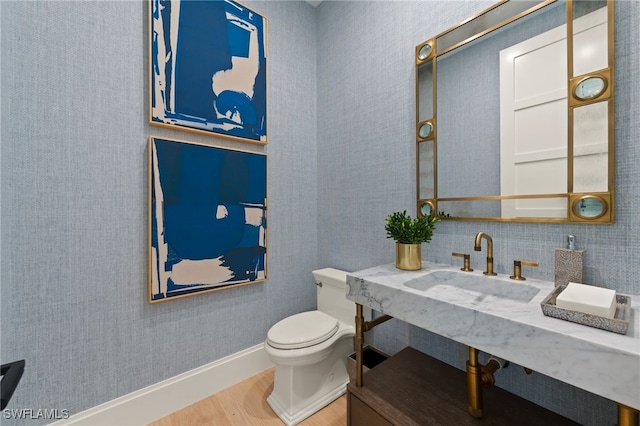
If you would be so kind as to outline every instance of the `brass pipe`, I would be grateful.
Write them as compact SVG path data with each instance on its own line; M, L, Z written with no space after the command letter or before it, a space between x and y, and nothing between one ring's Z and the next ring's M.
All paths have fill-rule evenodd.
M639 426L639 411L635 409L622 404L618 403L618 426Z
M356 364L356 387L363 387L363 358L364 336L364 332L371 330L374 327L388 320L394 318L388 315L383 315L370 321L364 321L363 308L361 304L356 303L356 314L355 321L356 325L355 338Z
M363 383L363 379L362 377L363 373L362 369L363 361L363 347L364 341L363 328L364 324L363 309L362 305L356 303L356 333L355 338L356 360L356 387L362 387Z
M483 415L482 381L482 367L479 363L478 358L478 350L472 347L469 347L469 359L466 363L467 379L468 412L475 418L481 418Z
M495 377L494 373L501 368L501 367L498 361L494 359L490 359L486 365L481 365L482 375L482 385L486 388L491 388L495 383Z
M370 321L367 321L363 322L363 331L366 331L365 332L370 330L374 327L388 320L393 318L394 317L385 314Z

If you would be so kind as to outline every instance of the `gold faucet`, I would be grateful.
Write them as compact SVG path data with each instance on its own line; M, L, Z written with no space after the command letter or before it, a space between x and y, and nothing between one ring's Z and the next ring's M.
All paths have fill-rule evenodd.
M452 256L461 257L463 257L463 266L460 270L467 272L472 272L473 270L470 266L470 255L461 253L454 252L453 251Z
M526 266L537 267L540 265L536 262L518 260L514 260L514 275L510 276L510 279L522 281L526 280L526 278L521 275L521 272L522 266Z
M474 247L474 251L481 251L481 241L483 238L487 240L487 265L486 270L483 274L491 276L497 275L493 270L493 242L491 237L483 232L478 232L475 238Z

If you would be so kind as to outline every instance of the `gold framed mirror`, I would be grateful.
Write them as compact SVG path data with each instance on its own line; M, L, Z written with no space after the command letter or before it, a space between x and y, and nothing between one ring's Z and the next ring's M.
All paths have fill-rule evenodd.
M614 219L614 9L612 0L504 0L415 47L417 200L418 215L437 214L446 220L478 220L524 222L569 222L612 223Z

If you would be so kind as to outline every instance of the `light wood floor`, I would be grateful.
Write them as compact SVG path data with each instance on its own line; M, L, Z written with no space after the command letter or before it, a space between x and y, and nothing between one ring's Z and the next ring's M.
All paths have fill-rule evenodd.
M150 424L149 426L190 426L209 425L222 426L227 425L248 426L252 425L267 426L283 426L282 422L267 404L266 399L273 389L274 369L271 368L240 383ZM300 426L346 426L346 396L344 395L302 422Z

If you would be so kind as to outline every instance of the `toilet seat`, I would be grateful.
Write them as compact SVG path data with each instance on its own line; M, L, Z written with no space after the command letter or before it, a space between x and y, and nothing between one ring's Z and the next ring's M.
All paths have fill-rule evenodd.
M282 320L275 324L268 332L267 337L267 341L270 346L279 349L299 349L316 345L321 343L331 338L339 330L339 323L337 319L319 311L310 311L293 315Z

